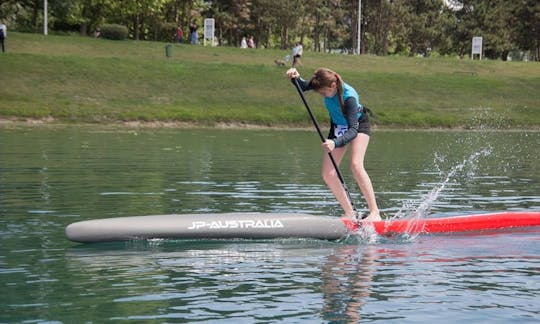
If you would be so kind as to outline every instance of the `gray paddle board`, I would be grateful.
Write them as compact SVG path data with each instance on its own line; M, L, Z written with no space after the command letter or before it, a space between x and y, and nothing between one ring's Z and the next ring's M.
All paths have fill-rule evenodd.
M346 236L348 232L347 228L339 217L317 216L307 214L285 213L222 213L220 214L179 214L121 217L89 220L73 223L67 226L65 231L68 239L77 242L100 242L158 238L197 239L227 239L234 238L247 239L310 238L332 240L340 239Z

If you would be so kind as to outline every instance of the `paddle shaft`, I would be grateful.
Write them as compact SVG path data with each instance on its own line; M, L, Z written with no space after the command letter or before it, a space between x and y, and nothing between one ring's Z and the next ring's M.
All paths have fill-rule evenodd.
M304 95L297 78L292 78L291 81L295 86L302 100L311 119L313 124L315 127L323 144L325 142L325 138L315 117L311 110L307 101ZM331 152L328 152L328 155L335 169L337 175L346 194L350 204L353 210L356 210L355 206L352 199L349 191L346 185L343 177L339 169L338 165L333 156Z

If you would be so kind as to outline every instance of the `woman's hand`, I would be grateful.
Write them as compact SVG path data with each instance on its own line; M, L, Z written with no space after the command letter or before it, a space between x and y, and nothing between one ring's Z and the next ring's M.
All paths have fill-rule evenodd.
M323 143L322 144L322 148L324 152L328 153L332 152L335 148L335 142L333 140L329 139L328 139Z
M294 68L290 68L290 69L286 71L286 76L290 79L294 79L300 77L300 75L298 71Z

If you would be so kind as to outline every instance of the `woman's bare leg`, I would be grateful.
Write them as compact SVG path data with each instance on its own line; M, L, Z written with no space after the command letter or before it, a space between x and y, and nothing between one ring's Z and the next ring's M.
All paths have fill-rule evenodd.
M321 171L321 175L324 181L336 198L344 211L345 218L346 217L354 218L354 211L346 193L341 182L338 177L335 169L330 158L327 153L324 153ZM346 151L346 147L340 147L342 148L337 148L332 151L332 154L337 164L339 165Z
M380 213L376 200L371 180L364 167L364 158L366 153L370 138L367 134L359 133L357 137L348 145L351 146L351 160L350 164L351 170L368 206L370 213L365 220L372 221L376 221L381 220Z

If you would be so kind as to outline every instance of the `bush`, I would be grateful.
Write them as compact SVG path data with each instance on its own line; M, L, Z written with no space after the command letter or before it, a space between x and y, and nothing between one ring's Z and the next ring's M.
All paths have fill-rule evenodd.
M176 38L177 26L177 24L173 23L161 23L160 25L159 23L159 28L157 36L157 41L175 42Z
M123 40L127 39L128 34L128 30L127 27L121 25L115 24L105 24L101 26L101 37L108 39L115 40Z

